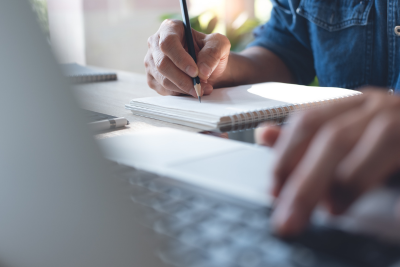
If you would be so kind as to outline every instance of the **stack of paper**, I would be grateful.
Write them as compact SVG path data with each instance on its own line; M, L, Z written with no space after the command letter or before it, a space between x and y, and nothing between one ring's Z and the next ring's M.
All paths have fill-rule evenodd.
M278 83L264 83L258 84L219 89L214 90L211 95L202 97L202 103L190 96L165 96L135 99L130 102L125 108L131 110L134 114L169 122L206 130L219 130L223 131L238 130L246 128L255 127L261 122L271 120L281 120L285 118L290 114L297 111L313 107L333 100L360 94L360 92L346 89L321 87L312 87Z

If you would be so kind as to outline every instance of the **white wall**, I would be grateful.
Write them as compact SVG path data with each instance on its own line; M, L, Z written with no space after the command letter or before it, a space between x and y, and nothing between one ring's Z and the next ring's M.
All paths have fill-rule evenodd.
M162 14L175 13L180 13L180 7L179 0L84 0L85 18L86 54L87 64L102 67L129 71L144 74L145 70L143 61L148 49L147 44L148 37L156 32L160 26L161 22L160 18Z
M75 62L81 64L86 64L85 55L85 44L84 21L82 0L47 0L48 5L49 21L50 37L53 49L60 63L68 63Z

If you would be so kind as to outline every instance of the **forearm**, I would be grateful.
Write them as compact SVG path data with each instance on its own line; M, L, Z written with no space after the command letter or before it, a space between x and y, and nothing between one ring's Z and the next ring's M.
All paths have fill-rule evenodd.
M274 81L275 82L296 83L296 80L290 70L280 58L270 51L261 47L251 47L240 53L230 53L229 59L227 67L222 76L218 80L215 85L215 88L240 85Z

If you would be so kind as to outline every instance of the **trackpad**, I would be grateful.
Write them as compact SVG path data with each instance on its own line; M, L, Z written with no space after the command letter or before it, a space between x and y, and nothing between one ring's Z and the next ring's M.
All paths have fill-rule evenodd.
M272 176L273 152L272 150L257 148L244 148L235 150L196 159L192 159L180 162L176 162L167 168L175 174L175 178L217 191L229 194L261 204L270 204L271 199L268 193Z

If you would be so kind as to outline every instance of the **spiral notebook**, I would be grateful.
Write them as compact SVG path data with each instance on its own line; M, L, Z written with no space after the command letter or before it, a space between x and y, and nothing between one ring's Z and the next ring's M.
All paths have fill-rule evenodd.
M67 64L61 64L61 67L64 74L70 81L72 83L90 83L97 82L112 81L117 80L117 74L113 72L104 71L85 66L80 65L75 63L71 63Z
M256 127L259 123L267 121L282 122L288 115L302 110L311 108L344 98L361 94L360 92L352 90L338 88L318 87L312 87L280 83L262 83L257 84L226 88L217 89L210 95L202 97L202 103L199 103L198 99L190 96L164 96L135 99L131 101L125 107L137 115L205 130L218 130L224 132L242 130Z

